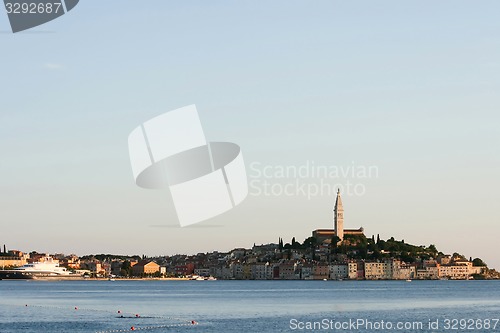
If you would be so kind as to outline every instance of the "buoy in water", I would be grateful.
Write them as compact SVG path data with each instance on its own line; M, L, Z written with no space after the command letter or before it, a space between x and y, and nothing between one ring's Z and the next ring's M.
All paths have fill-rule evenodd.
M131 330L134 331L135 329L134 325L133 327L132 325Z

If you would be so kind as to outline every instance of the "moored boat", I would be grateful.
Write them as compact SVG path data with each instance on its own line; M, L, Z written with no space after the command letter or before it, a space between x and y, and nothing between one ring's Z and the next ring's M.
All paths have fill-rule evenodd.
M26 265L9 270L0 270L0 279L26 279L49 278L81 278L81 275L72 273L65 268L64 267L60 267L58 262L54 261L51 257L45 257L43 261L25 264Z

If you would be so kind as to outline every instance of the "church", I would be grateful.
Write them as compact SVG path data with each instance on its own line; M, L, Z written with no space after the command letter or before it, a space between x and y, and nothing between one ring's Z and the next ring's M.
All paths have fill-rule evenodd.
M344 211L340 194L340 188L337 192L336 200L333 212L334 213L333 222L333 229L317 229L312 232L312 236L317 239L318 243L321 243L327 240L331 240L334 235L338 236L342 242L345 235L364 235L362 227L358 229L344 229Z

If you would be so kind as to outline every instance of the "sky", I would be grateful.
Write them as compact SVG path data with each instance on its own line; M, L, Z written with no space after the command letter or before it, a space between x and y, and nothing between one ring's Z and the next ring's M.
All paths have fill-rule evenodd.
M0 242L13 250L85 254L96 253L163 255L229 250L236 247L309 237L314 229L331 227L336 188L342 188L346 229L364 227L366 235L400 239L415 245L435 244L440 251L482 258L489 266L500 269L500 259L495 248L500 228L499 198L500 88L500 3L496 1L237 1L170 1L86 0L60 18L28 31L12 34L6 14L0 13L0 95ZM234 209L195 226L180 228L169 190L145 190L134 184L127 146L128 135L136 126L164 112L195 103L208 141L236 142L241 148L251 186L248 198ZM299 170L329 169L328 176L281 175L280 170ZM287 185L297 193L278 193ZM276 192L265 193L265 184Z

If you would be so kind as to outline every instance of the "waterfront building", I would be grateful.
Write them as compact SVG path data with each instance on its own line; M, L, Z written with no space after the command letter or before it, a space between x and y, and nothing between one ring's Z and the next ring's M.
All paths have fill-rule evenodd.
M251 265L247 264L243 264L243 279L251 279L252 275L252 269Z
M465 260L458 260L450 262L448 265L439 265L439 278L460 279L468 279L473 273L473 269L472 262Z
M138 276L152 274L158 273L160 270L160 265L159 265L155 262L151 260L142 260L132 267L132 271L133 275Z
M183 264L174 266L174 273L178 276L185 276L192 275L194 271L194 264L192 263L185 263L187 264Z
M341 279L347 279L349 276L349 268L348 264L333 264L329 266L330 279L336 280Z
M471 266L469 271L471 275L476 274L484 274L486 270L486 267L484 266Z
M262 280L272 279L272 267L269 262L260 262L253 265L252 266L252 277L253 279Z
M330 270L329 265L328 265L324 263L317 263L313 265L313 279L318 280L328 279L329 277L329 272Z
M228 267L224 265L225 266L218 266L211 269L211 275L219 279L230 279L234 278L233 273L232 275L232 270Z
M289 261L285 261L285 262L280 263L278 267L279 269L279 279L288 280L298 279L300 276L300 272L297 277L296 273L297 265L297 264L293 262Z
M301 268L301 279L310 280L308 279L313 279L313 265L310 263L303 263L300 268Z
M384 262L365 262L364 267L364 271L365 279L370 280L388 279L392 279L392 264L389 260Z
M423 268L419 269L417 269L416 274L416 278L419 279L429 279L434 280L439 278L439 264L435 265L437 266L427 266Z
M358 279L358 266L363 266L358 264L357 262L350 262L347 264L348 268L348 278L354 280Z
M2 269L6 267L19 267L24 265L28 262L29 256L29 254L24 254L23 252L15 250L11 250L9 251L0 253L0 269Z
M95 274L104 274L104 270L103 269L100 261L96 260L91 260L84 263L87 269L91 272Z
M416 273L416 266L411 264L407 264L398 260L396 260L392 262L392 278L398 280L404 280L413 279L417 276Z
M243 265L239 262L232 262L229 266L229 267L231 271L232 278L237 279L243 279Z
M207 277L210 276L210 269L208 268L196 268L195 267L194 272L195 275Z

